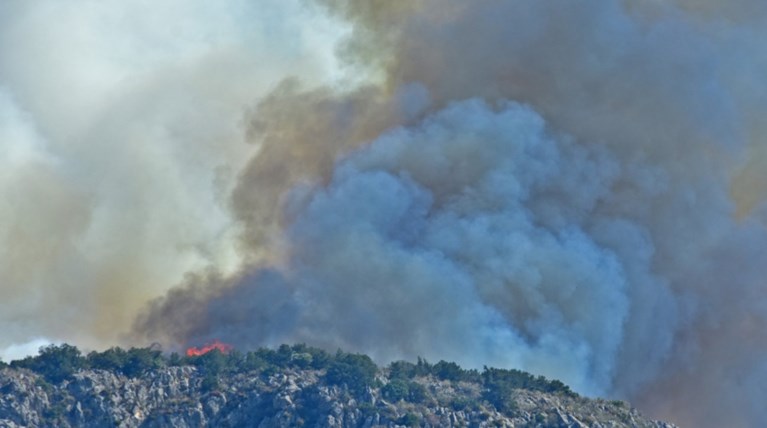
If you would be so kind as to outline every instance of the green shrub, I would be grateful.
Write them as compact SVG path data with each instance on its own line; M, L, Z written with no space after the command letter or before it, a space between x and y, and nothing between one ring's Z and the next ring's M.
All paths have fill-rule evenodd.
M217 376L223 373L227 367L227 355L216 349L214 349L202 355L193 357L191 359L192 364L202 369L206 375L210 375Z
M242 368L246 371L250 371L259 370L267 366L268 363L261 357L257 353L253 352L248 352L245 356Z
M220 381L217 375L211 373L207 373L203 379L201 383L201 392L206 393L216 391L220 389Z
M339 351L327 369L326 377L327 383L338 385L347 385L350 390L357 393L363 392L365 388L373 384L377 371L377 367L367 355L359 354L349 354Z
M121 371L128 377L137 377L148 371L156 369L165 366L165 360L162 356L162 351L152 348L130 348L126 353L125 362Z
M432 365L426 360L418 356L417 361L415 366L415 370L414 375L417 376L428 376L432 374Z
M307 348L305 352L309 353L312 357L312 363L311 367L318 370L327 369L333 357L327 352L321 349L317 348L313 348L309 347L311 348Z
M534 376L530 374L519 370L511 369L512 370L490 368L490 370L486 366L481 376L484 386L489 389L504 393L508 393L512 390L517 389L525 389L571 396L575 396L568 386L557 380L548 380L542 376Z
M402 400L408 400L410 397L410 392L409 383L407 380L396 378L398 379L392 379L388 384L383 387L381 391L384 397L388 400L394 402Z
M419 383L415 382L410 382L408 386L409 388L409 398L411 402L416 403L423 403L429 398L429 394L427 388L423 385Z
M388 368L389 370L389 377L392 379L412 379L416 374L416 365L409 362L403 361L395 361L390 364Z
M114 347L101 352L91 351L85 360L86 367L96 369L106 370L121 373L129 377L135 377L139 376L147 371L163 367L167 364L174 365L180 365L184 363L179 356L174 353L168 361L163 357L161 351L152 347L146 348L131 348L127 351L119 347Z
M440 361L432 367L432 373L438 378L442 380L458 381L462 379L464 370L454 362L447 362L443 360Z
M479 408L479 402L475 399L471 397L461 396L456 396L450 400L449 405L454 411L460 411L475 410Z
M29 369L43 376L47 380L53 383L58 383L69 378L78 370L85 366L85 360L78 349L71 345L63 344L61 345L51 345L40 348L38 356L34 357L28 357L22 360L18 360L11 363L11 367Z
M167 365L171 367L176 367L185 365L186 363L182 357L176 352L174 352L169 355L167 362Z
M313 361L313 356L309 353L304 352L300 353L294 353L291 358L291 364L301 369L307 369L312 367Z
M408 413L401 417L398 421L398 425L403 425L409 427L419 427L421 424L421 418L417 415L413 413Z
M114 347L100 353L95 351L89 353L86 358L88 366L93 369L97 369L122 372L128 360L128 355L126 351L118 347Z

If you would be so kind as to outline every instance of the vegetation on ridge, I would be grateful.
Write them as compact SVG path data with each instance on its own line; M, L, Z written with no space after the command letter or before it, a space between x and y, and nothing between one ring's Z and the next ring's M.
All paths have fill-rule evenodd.
M205 374L205 385L207 389L217 389L219 376L250 372L273 373L286 369L317 370L324 371L325 381L331 385L345 386L355 393L362 393L367 387L381 387L383 395L391 400L422 401L426 395L422 385L413 380L418 377L430 376L444 381L465 382L481 385L485 391L484 398L500 409L508 407L507 398L513 389L525 389L557 394L575 395L568 386L557 380L550 380L521 371L485 367L482 372L472 369L467 370L452 362L440 361L434 365L419 357L416 363L396 360L383 369L389 381L384 385L375 377L381 371L369 357L363 354L347 353L340 350L333 354L321 349L301 344L291 346L283 345L276 349L263 348L248 352L232 351L223 353L216 349L199 356L182 356L176 353L166 354L154 347L125 349L114 347L101 352L94 351L84 355L75 346L64 344L43 347L37 356L32 356L3 365L16 369L27 369L39 374L49 382L56 383L69 379L79 370L88 369L104 370L130 377L137 377L148 371L171 366L196 366Z
M53 345L41 349L39 355L0 365L0 425L40 427L120 426L124 428L153 427L238 426L341 428L347 427L426 426L464 427L469 426L596 426L674 428L669 424L647 420L625 403L580 397L562 383L516 370L486 368L482 370L464 369L454 362L440 361L433 364L420 357L416 362L396 361L379 369L367 355L338 351L333 353L301 344L246 352L216 349L197 355L164 354L159 348L116 348L84 354L72 345Z

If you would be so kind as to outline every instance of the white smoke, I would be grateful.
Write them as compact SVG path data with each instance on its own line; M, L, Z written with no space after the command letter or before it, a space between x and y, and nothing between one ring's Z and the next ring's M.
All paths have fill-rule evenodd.
M91 346L110 346L120 339L140 307L181 280L185 272L213 264L226 271L238 263L227 196L243 163L258 148L244 142L244 112L291 72L313 83L335 79L332 41L339 31L298 2L275 1L211 3L204 1L109 1L3 0L0 4L0 291L0 349L40 336Z

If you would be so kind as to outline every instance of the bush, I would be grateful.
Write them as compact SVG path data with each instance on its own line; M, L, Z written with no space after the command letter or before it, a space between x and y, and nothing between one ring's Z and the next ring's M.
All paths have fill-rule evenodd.
M206 374L201 383L201 392L206 393L216 391L220 389L220 382L218 376L210 373Z
M421 420L419 416L413 413L408 413L401 417L398 422L399 425L403 425L409 427L419 427L421 424Z
M114 347L100 353L95 351L89 353L86 359L88 367L95 369L114 371L118 371L122 372L128 360L128 355L126 351L118 347Z
M252 352L248 352L245 356L245 358L242 364L242 368L246 371L250 371L259 370L267 366L267 362L256 353Z
M232 349L225 353L225 361L224 363L225 367L225 371L229 373L238 373L246 371L246 361L247 355L235 349Z
M478 401L474 398L463 396L458 396L451 399L449 403L450 407L455 411L467 411L479 409L480 406Z
M304 351L310 354L312 358L312 362L311 367L317 370L327 369L332 359L332 356L322 349L309 347Z
M357 393L361 393L369 386L373 384L377 371L377 367L368 356L361 354L349 354L338 351L336 356L329 366L326 375L326 379L328 383L338 385L347 385L349 389Z
M265 348L261 348L254 352L253 353L254 357L256 357L261 360L264 361L265 365L271 365L275 366L280 367L280 362L277 356L277 352L273 350Z
M127 376L132 377L136 377L148 371L156 369L165 366L165 361L160 350L149 348L132 348L127 351L125 358L125 364L123 365L122 372Z
M415 367L414 376L427 376L432 374L432 365L426 360L418 356Z
M78 370L85 366L85 360L78 349L71 345L63 344L59 346L51 345L41 348L37 357L28 357L22 360L15 361L11 363L11 367L29 369L43 376L47 380L53 383L58 383L69 378Z
M432 373L438 378L442 380L457 381L461 380L464 374L464 370L454 362L447 362L443 360L440 361L432 367Z
M416 403L423 403L429 398L429 394L425 386L419 383L415 382L410 382L408 386L409 388L409 397L411 402Z
M416 374L416 365L409 362L403 361L394 361L389 366L389 377L392 379L412 379Z
M392 379L388 384L383 387L381 391L384 397L388 400L394 402L402 400L408 400L410 397L410 393L409 382L403 379Z
M98 352L94 351L89 353L85 361L87 367L121 373L129 377L135 377L139 376L147 371L159 368L166 365L166 361L160 350L151 347L147 348L131 348L127 351L119 347L114 347L102 352ZM167 363L171 365L182 365L182 360L175 352Z
M321 349L310 347L304 344L299 344L291 346L282 345L276 350L272 350L264 348L257 350L252 357L248 354L248 358L252 361L263 361L264 364L259 364L259 367L269 364L281 369L290 367L302 369L315 369L319 370L328 368L332 357L325 351Z
M202 369L206 375L217 376L225 371L227 367L227 355L216 349L214 349L202 355L193 357L191 359L192 364Z
M170 354L168 358L167 365L171 367L176 367L180 366L185 365L185 361L184 360L177 352L174 352Z
M272 363L281 368L285 368L289 367L291 362L292 362L293 352L292 348L288 345L284 344L279 346L277 350L274 354Z
M312 367L313 361L313 356L309 353L294 353L291 358L291 364L301 369L307 369Z
M429 395L426 387L419 383L402 379L393 379L381 389L383 396L388 400L394 402L402 400L413 403L423 403L428 399Z
M550 381L542 376L535 377L528 373L517 370L509 370L489 368L485 367L482 376L483 385L486 389L484 394L486 399L496 407L497 409L508 412L514 411L516 405L511 398L512 392L516 389L524 389L565 395L570 396L576 396L569 387L557 380Z

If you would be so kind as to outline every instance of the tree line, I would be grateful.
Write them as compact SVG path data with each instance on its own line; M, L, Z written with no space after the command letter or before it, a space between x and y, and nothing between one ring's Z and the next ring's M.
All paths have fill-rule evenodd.
M48 382L58 383L71 378L78 370L91 369L104 370L130 377L139 377L150 371L166 367L183 366L196 366L203 375L202 389L213 390L219 388L219 379L223 376L254 372L265 375L276 373L286 369L313 370L323 371L325 381L331 385L346 386L352 393L362 393L367 388L379 388L386 399L396 401L422 402L428 398L428 390L417 378L431 377L450 382L468 382L482 385L484 399L500 409L510 410L512 392L516 389L527 389L556 394L575 395L568 386L557 380L550 380L521 371L485 367L481 372L475 369L464 369L454 362L440 361L433 364L419 357L415 363L404 361L392 362L381 371L368 355L338 351L334 354L305 344L282 345L276 349L263 348L247 352L234 350L224 353L217 349L198 356L188 356L175 353L166 354L156 347L134 348L126 349L115 347L100 352L94 351L85 355L75 346L63 344L42 347L37 355L6 363L0 362L0 368L27 369L39 374Z

